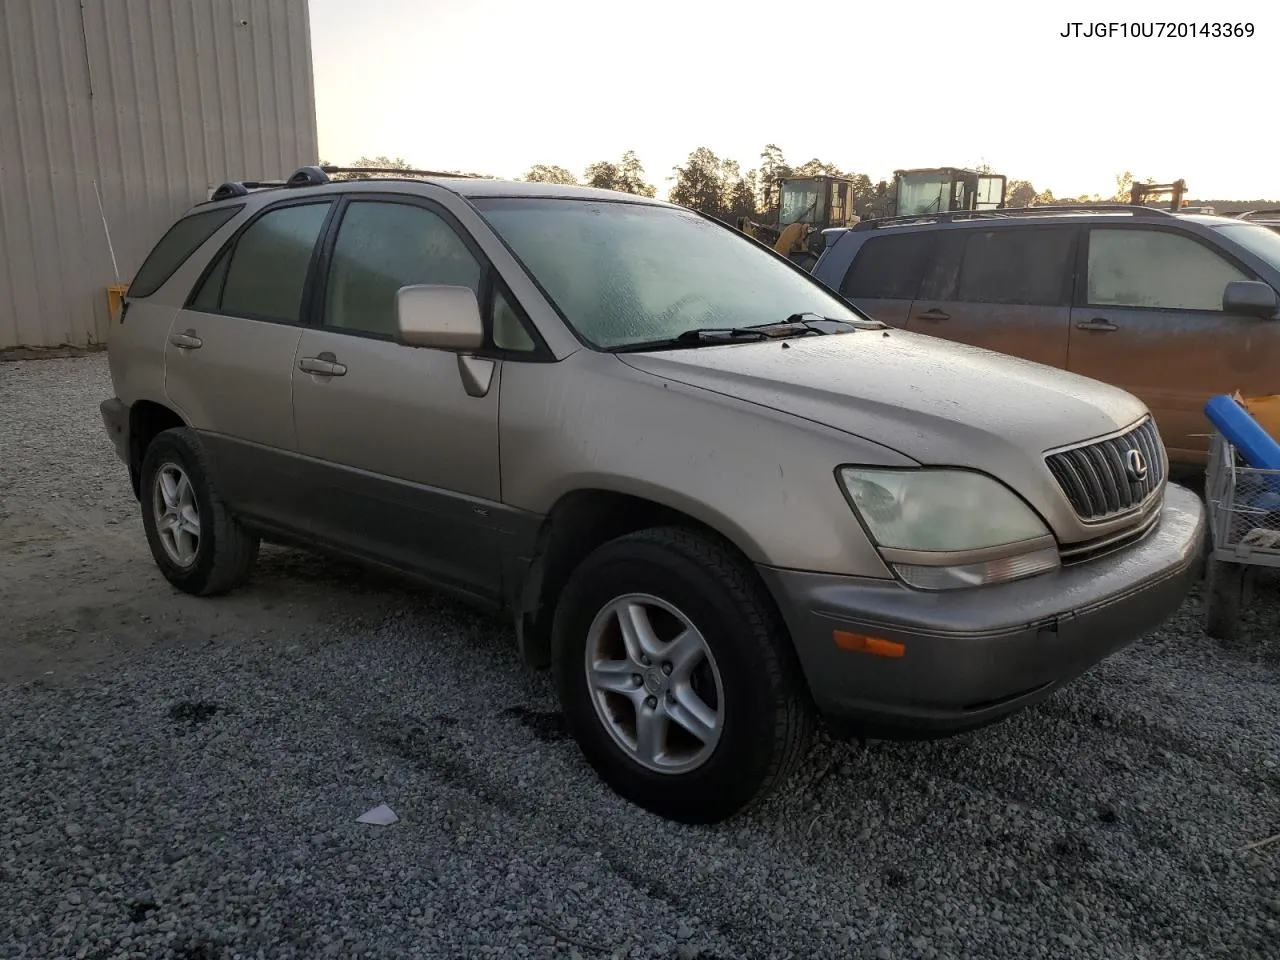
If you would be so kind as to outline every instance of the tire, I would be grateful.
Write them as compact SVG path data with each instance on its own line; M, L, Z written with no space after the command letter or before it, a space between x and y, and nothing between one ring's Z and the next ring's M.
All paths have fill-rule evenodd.
M781 619L751 568L726 545L685 528L665 527L629 534L599 547L573 572L558 602L553 623L553 671L567 726L596 773L621 797L667 819L696 825L722 821L764 799L791 774L806 752L814 725L814 712ZM659 656L638 674L628 665L614 603L628 597L647 610L656 635L666 641L691 624L704 652L691 671L681 666L664 679ZM675 720L668 720L667 754L658 761L637 760L637 716L642 704L649 712L705 721L697 725L705 736L693 737ZM615 682L627 688L598 694L588 680L589 659L615 660ZM624 723L610 723L607 704Z
M1241 637L1240 623L1241 613L1247 602L1248 584L1247 568L1243 565L1224 561L1209 556L1207 568L1205 588L1206 606L1205 629L1208 636L1228 644L1236 643Z
M260 539L246 531L233 516L212 483L198 436L188 428L174 428L159 433L147 448L141 465L140 500L145 531L154 560L166 579L179 590L196 596L213 596L225 593L246 581L258 554ZM162 531L162 514L188 520L182 527L182 544L192 549L185 551L175 544L174 530ZM186 506L174 511L166 505L162 483Z

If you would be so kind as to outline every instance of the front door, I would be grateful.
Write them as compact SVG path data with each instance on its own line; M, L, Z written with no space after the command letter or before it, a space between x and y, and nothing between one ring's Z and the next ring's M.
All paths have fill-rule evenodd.
M456 353L397 344L396 293L402 285L450 283L480 291L484 269L451 221L431 204L402 198L352 199L344 205L325 272L316 291L317 324L303 333L293 369L293 402L303 478L300 488L316 537L340 548L487 598L498 597L501 587L494 506L500 499L498 426L500 363L496 363L487 391L479 397L467 392Z
M221 494L240 516L294 529L304 523L292 493L292 475L297 444L291 394L292 367L300 337L304 289L324 223L334 204L330 199L272 206L253 219L225 245L198 283L186 308L176 314L165 349L166 389L171 400L200 436Z
M1144 401L1152 411L1172 460L1182 463L1202 463L1207 458L1209 423L1202 410L1209 397L1238 390L1245 396L1280 393L1280 328L1271 321L1227 314L1222 309L1224 289L1230 281L1257 279L1251 272L1192 235L1148 224L1090 228L1082 260L1084 276L1072 314L1069 368L1074 372L1127 389Z
M907 329L1064 369L1068 359L1068 335L1076 230L1068 226L1031 227L939 230L939 241L907 321Z

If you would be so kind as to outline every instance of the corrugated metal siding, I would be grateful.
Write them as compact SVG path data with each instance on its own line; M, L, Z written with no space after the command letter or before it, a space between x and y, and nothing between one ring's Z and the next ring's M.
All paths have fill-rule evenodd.
M318 158L308 0L0 0L0 346L90 346L104 342L109 328L105 288L116 280L97 199L100 193L122 283L126 283L175 216L207 196L209 188L230 179L274 179Z

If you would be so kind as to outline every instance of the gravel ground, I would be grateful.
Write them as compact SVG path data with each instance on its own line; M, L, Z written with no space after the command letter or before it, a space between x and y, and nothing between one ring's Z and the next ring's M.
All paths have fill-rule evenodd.
M989 730L929 744L819 742L799 782L764 810L713 829L676 827L626 805L598 783L564 735L547 678L522 672L508 628L432 595L295 551L265 549L253 583L230 597L205 602L174 593L153 568L124 474L102 432L95 404L110 392L106 361L99 358L0 363L0 716L4 717L0 787L0 956L222 960L238 957L1082 958L1280 957L1280 844L1243 849L1280 831L1280 672L1273 645L1225 649L1203 637L1197 596L1159 633L1108 661L1048 702ZM1280 637L1280 586L1260 582L1251 613L1258 637ZM393 826L359 825L355 817L384 801L401 817Z

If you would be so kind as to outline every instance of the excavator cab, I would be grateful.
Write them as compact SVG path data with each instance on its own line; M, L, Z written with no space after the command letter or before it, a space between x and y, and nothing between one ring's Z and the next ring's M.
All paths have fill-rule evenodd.
M895 171L897 203L895 216L914 216L960 210L1000 209L1005 205L1007 177L997 174L982 174L970 169L945 167Z

